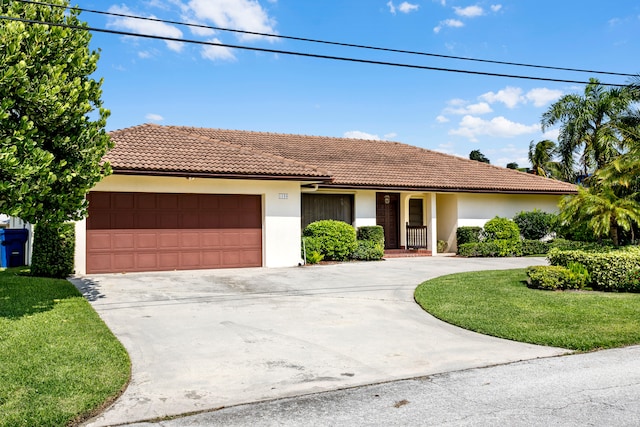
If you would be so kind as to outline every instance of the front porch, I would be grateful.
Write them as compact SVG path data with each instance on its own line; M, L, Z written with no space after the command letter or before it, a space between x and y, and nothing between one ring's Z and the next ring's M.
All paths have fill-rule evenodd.
M432 257L432 251L425 249L385 249L383 258L387 259L388 258L394 258L417 257Z

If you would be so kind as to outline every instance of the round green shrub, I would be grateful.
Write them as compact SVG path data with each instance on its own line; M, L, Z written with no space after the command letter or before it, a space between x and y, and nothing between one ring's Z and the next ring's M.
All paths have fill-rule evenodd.
M303 237L314 237L314 243L318 252L323 255L325 260L335 260L340 261L347 260L357 248L356 236L356 232L353 226L342 221L330 220L321 220L309 224L303 231Z
M513 221L507 218L502 218L496 216L496 217L486 222L484 226L483 233L486 241L507 240L520 240L520 231L517 224Z
M544 212L535 208L533 211L523 211L517 214L513 219L513 220L517 225L523 238L527 240L538 240L550 234L552 230L552 225L554 222L555 215L550 213Z

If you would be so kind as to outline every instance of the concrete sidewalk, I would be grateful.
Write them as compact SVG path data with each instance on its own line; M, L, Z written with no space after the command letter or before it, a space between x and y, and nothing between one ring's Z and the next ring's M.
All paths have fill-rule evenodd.
M133 366L131 385L116 403L87 425L99 426L133 422L251 402L318 392L563 354L566 350L535 346L483 336L443 323L425 313L413 300L413 291L418 284L429 278L460 271L515 268L544 263L544 259L528 258L500 259L467 259L447 257L397 259L370 263L353 263L282 269L247 269L108 275L73 279L100 315L129 351Z

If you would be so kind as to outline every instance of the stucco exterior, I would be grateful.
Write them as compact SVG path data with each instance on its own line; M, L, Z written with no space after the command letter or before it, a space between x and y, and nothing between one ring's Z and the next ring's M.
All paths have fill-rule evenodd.
M127 175L111 175L99 183L93 191L126 192L191 193L200 194L243 194L260 195L262 200L263 244L262 264L266 267L279 267L296 266L302 261L300 254L301 228L301 196L303 192L315 192L327 194L352 194L354 198L354 220L352 225L356 227L376 225L376 190L351 190L311 189L304 183L296 181L256 180L139 176ZM437 240L444 240L448 245L447 252L454 252L456 248L456 229L461 226L482 226L490 219L496 216L511 218L519 212L539 209L548 212L557 212L557 206L560 196L553 195L498 194L445 193L404 191L400 193L400 242L403 247L406 243L405 225L409 220L409 200L414 199L423 200L423 224L428 226L428 248L434 255L437 251ZM86 220L76 222L76 243L75 266L77 274L86 274Z

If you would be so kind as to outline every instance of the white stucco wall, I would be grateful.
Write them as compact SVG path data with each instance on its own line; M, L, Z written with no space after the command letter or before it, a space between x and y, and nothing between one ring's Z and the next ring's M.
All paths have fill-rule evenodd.
M558 212L557 205L561 196L547 195L515 195L493 194L457 194L458 206L458 227L465 226L483 226L488 220L497 216L509 218L513 218L516 214L522 211L530 211L534 209L538 209L547 212L554 213Z
M371 226L376 226L376 191L355 191L355 220L354 227Z
M458 210L457 195L453 194L436 194L436 201L437 229L437 240L442 240L447 242L447 247L446 252L456 252L456 232L458 224Z
M263 265L267 267L275 267L296 266L301 261L300 250L301 231L300 226L301 203L300 196L300 182L292 181L242 180L197 178L191 179L172 177L159 177L112 175L107 177L95 186L93 191L129 192L188 193L211 194L242 194L261 195L263 206ZM76 225L76 244L75 265L77 274L86 274L86 221L78 221Z

